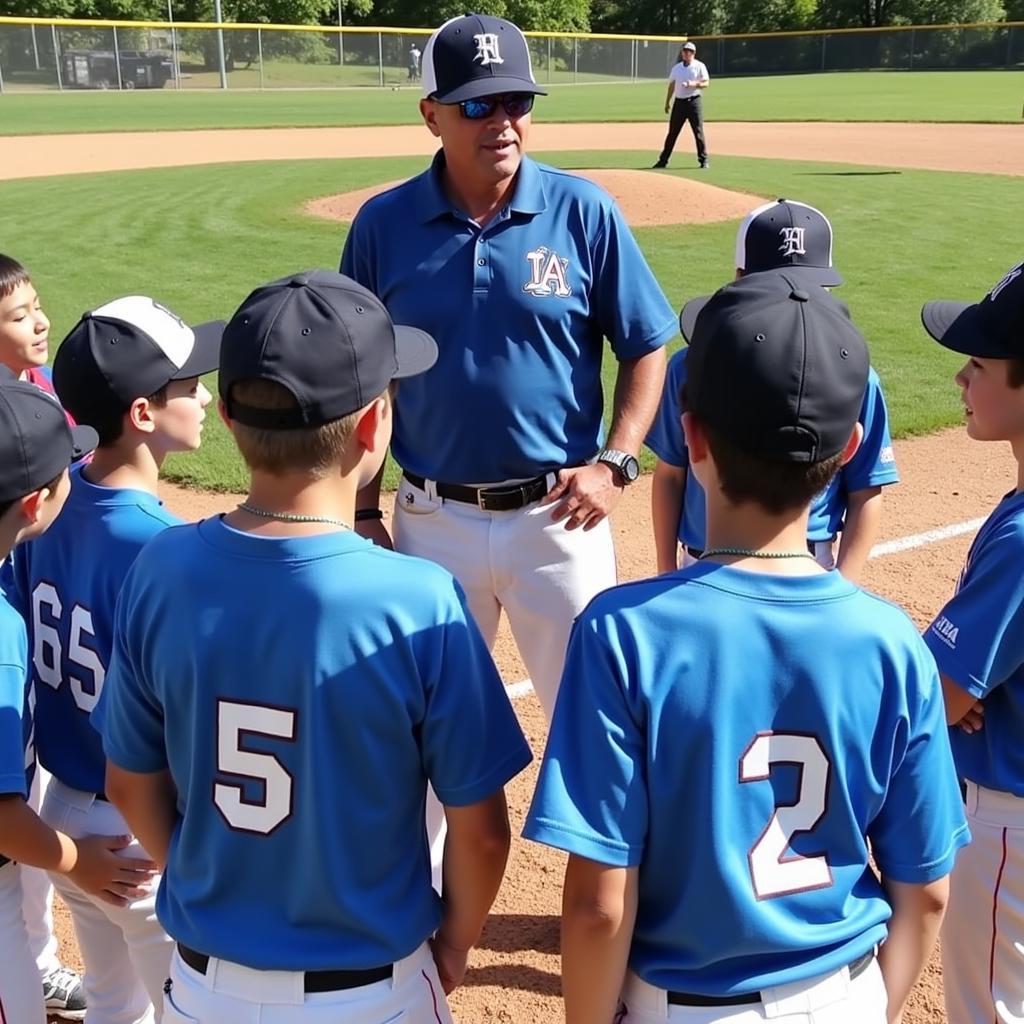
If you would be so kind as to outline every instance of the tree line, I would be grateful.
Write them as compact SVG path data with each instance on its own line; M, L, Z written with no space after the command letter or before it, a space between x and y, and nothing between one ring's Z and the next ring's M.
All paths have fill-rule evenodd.
M344 24L421 27L432 27L468 8L509 18L527 30L581 31L692 36L826 28L878 27L887 25L961 23L1024 19L1024 0L477 0L472 6L461 0L222 0L223 17L226 21L337 25L340 7ZM0 14L21 16L164 20L167 15L167 0L0 0ZM213 21L213 0L171 0L175 21Z

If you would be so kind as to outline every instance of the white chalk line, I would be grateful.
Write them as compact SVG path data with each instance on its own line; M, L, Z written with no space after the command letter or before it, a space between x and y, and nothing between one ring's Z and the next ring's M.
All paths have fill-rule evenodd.
M875 545L869 555L870 559L880 558L937 543L968 533L976 532L985 522L986 517L980 517L963 522L922 532ZM533 692L532 681L528 678L507 686L506 691L510 699L520 699Z

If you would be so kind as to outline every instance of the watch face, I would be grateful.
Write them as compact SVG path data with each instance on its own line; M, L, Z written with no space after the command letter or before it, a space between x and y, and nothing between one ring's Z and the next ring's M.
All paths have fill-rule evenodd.
M627 482L632 483L638 478L640 470L639 463L635 457L629 456L624 462L622 466L622 471Z

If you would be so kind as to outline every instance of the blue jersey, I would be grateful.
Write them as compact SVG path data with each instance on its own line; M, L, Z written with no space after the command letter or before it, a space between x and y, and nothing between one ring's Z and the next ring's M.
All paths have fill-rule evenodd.
M488 798L530 762L531 755L486 647L451 576L437 565L381 549L349 532L297 538L263 538L233 530L219 518L167 531L142 552L125 582L117 618L115 650L99 714L110 761L136 773L169 769L177 790L179 814L157 900L158 916L169 934L194 949L260 970L362 969L390 963L409 954L433 932L441 919L441 904L430 884L430 861L423 821L428 778L443 804L462 807Z
M869 863L869 848L885 877L920 884L946 875L968 834L945 726L942 694L933 661L909 619L898 609L850 584L838 573L779 578L701 562L688 569L606 591L580 616L572 636L542 770L524 835L600 863L639 868L639 905L629 965L645 981L660 988L714 995L745 993L839 969L884 939L890 908ZM806 642L826 633L828 644Z
M18 794L27 800L34 773L35 761L32 732L33 726L32 706L34 699L27 671L27 638L25 624L20 614L8 601L4 590L0 588L0 795ZM0 866L9 860L0 854Z
M439 356L432 370L402 382L397 394L392 452L400 466L423 477L459 483L485 483L525 477L591 458L601 447L603 402L600 370L606 336L618 360L637 358L661 346L677 332L677 320L613 199L593 183L523 158L511 202L482 230L446 198L441 179L444 157L440 152L428 171L368 202L357 215L345 244L340 269L379 296L396 322L423 328L438 340Z
M1024 494L1014 492L1003 499L983 525L971 547L956 592L924 635L941 672L985 705L984 728L969 735L956 726L949 733L959 775L982 786L1024 797L1024 570Z
M88 482L79 466L71 471L71 492L61 515L42 536L15 549L13 564L18 599L29 628L32 676L36 693L36 736L39 762L59 780L72 788L102 794L106 765L101 739L90 719L104 685L112 646L115 603L127 572L143 546L156 534L181 521L169 513L156 496L141 490L101 487Z
M863 441L855 455L811 503L808 527L808 541L825 541L834 539L842 526L850 494L859 490L898 482L888 422L888 415L878 376L871 368L859 419L864 429ZM688 456L681 424L680 392L686 379L686 347L674 354L670 362L659 408L645 443L663 463L679 468L688 468ZM688 474L678 532L678 541L688 547L702 551L706 544L706 503L702 487L692 474Z

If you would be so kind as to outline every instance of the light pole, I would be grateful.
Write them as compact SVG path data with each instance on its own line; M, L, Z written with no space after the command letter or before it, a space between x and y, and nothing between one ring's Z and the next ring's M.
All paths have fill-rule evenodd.
M215 12L215 19L218 25L217 32L218 54L220 82L221 89L227 89L226 64L224 46L223 30L220 26L222 22L221 0L214 0Z
M338 40L338 52L339 66L343 68L344 60L344 42L343 31L339 31ZM337 0L337 12L339 29L343 29L343 0Z

